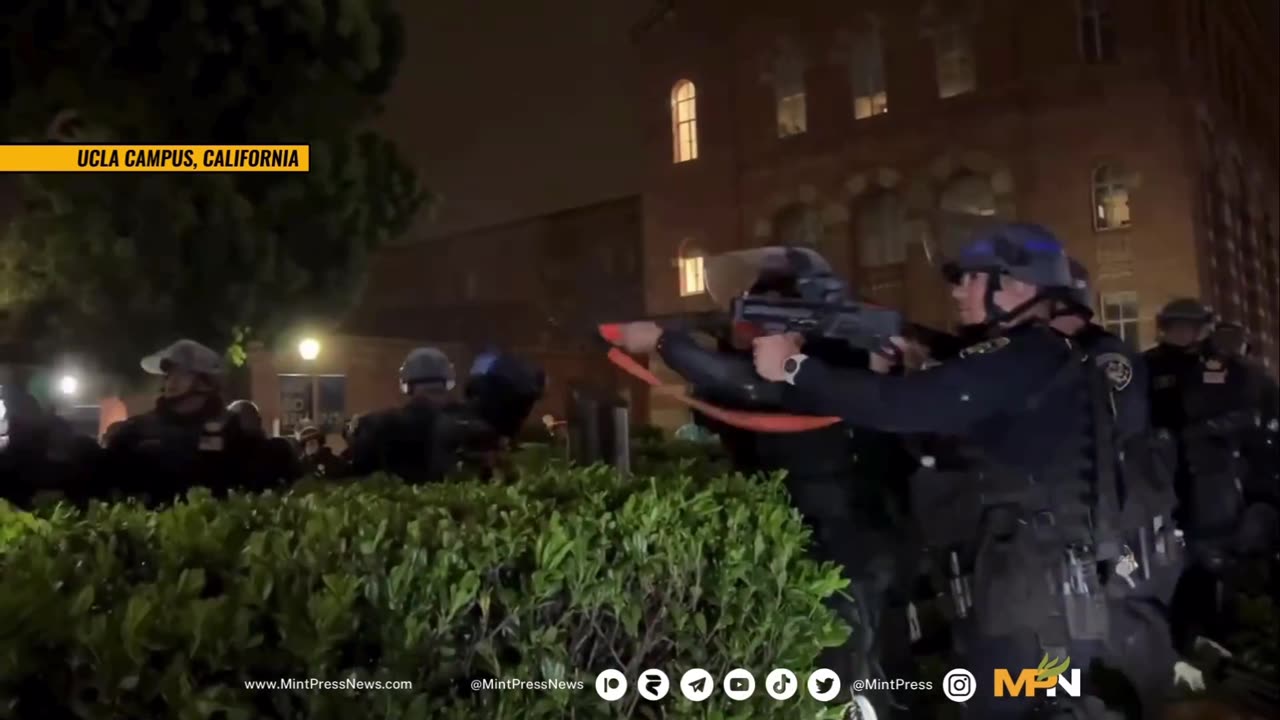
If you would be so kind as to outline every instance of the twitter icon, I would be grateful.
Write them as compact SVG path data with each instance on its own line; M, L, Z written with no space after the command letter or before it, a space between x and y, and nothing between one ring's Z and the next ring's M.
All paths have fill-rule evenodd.
M829 669L824 668L814 671L808 678L807 686L809 694L816 700L823 702L827 702L835 698L840 692L840 682L837 674Z

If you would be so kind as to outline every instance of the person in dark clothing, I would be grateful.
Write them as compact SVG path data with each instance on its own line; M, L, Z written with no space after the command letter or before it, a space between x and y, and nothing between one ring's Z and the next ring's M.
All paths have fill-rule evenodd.
M302 476L302 467L292 446L287 439L267 436L260 411L252 401L241 399L232 402L228 407L228 411L239 426L247 447L247 452L255 458L255 471L262 476L254 485L262 488L287 487Z
M406 397L406 403L400 407L364 415L353 433L351 475L362 476L383 472L398 476L407 482L417 484L441 481L457 461L447 449L446 427L441 415L451 402L450 394L455 384L454 368L447 356L437 348L423 347L411 351L400 368L400 390Z
M45 408L19 383L0 386L0 497L20 506L27 507L39 496L57 496L74 503L81 503L88 497L92 484L92 473L100 449L91 439L76 434L70 424Z
M837 672L847 688L855 680L880 676L877 643L885 593L893 577L892 531L871 519L878 507L866 504L866 495L882 496L882 477L859 478L855 469L854 448L850 428L840 425L804 432L779 434L761 433L725 425L697 413L696 421L718 434L735 470L746 474L785 471L785 482L793 504L813 531L813 557L838 564L849 582L844 594L832 597L833 610L856 630L843 646L829 649L818 663ZM719 339L716 349L705 348L687 332L661 328L652 322L622 325L622 347L633 355L656 352L667 366L692 384L696 398L724 407L743 410L776 410L781 406L773 388L755 378L751 367L750 328L734 327L732 337ZM748 294L761 296L796 297L797 269L777 262L778 256L802 252L814 272L830 272L825 260L810 250L763 248L760 256L746 260L760 270ZM868 354L837 341L815 341L810 347L834 365L867 367ZM883 708L888 698L875 698Z
M1136 564L1123 546L1114 449L1114 419L1108 416L1115 387L1078 347L1048 325L1053 309L1072 285L1068 259L1055 235L1039 225L1002 222L980 230L944 270L962 324L987 326L991 336L934 368L897 377L838 368L803 351L808 340L795 334L770 335L754 341L754 366L760 378L782 386L783 407L794 412L841 417L849 424L870 426L886 432L935 434L957 438L966 454L956 463L923 463L912 485L931 490L931 506L917 508L937 547L958 547L960 579L969 572L973 591L964 604L971 612L962 636L962 664L980 678L992 678L996 669L1032 665L1044 656L1070 659L1071 668L1089 668L1110 638L1108 593L1128 585ZM1024 718L1049 709L1048 717L1100 716L1100 697L1053 697L1044 708L1022 698L996 697L980 684L966 704L978 719Z
M347 472L347 465L326 445L326 439L322 431L314 426L309 426L302 429L298 435L298 440L302 447L302 451L300 460L302 475L320 478L337 478L345 476Z
M161 394L154 409L114 425L105 437L104 470L107 481L100 489L105 492L118 491L164 503L196 486L205 486L218 495L232 488L255 490L258 477L249 470L253 460L245 436L227 412L221 396L221 381L225 368L218 353L192 340L181 340L142 361L144 371L163 377Z

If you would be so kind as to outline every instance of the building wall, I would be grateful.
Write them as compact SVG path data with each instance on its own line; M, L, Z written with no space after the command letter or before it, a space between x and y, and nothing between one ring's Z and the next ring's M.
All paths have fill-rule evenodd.
M706 295L680 298L674 267L681 252L709 252L777 242L780 212L796 206L810 207L817 217L816 246L868 296L904 309L912 319L937 326L949 325L943 287L927 258L943 254L973 219L940 215L941 193L960 173L972 173L987 182L997 216L1041 222L1060 235L1071 253L1089 267L1099 293L1137 293L1140 347L1155 342L1154 316L1167 300L1184 295L1213 297L1213 276L1205 270L1210 254L1196 210L1204 193L1195 145L1201 92L1187 82L1177 5L1150 0L1110 3L1118 52L1107 62L1085 63L1081 54L1081 27L1075 0L1044 2L815 2L797 6L769 0L678 2L666 21L647 26L641 43L645 73L640 86L646 144L645 236L649 310L662 313L709 307ZM881 189L896 192L906 208L901 225L908 244L904 263L861 269L857 261L859 207ZM855 120L847 63L852 34L869 28L873 16L880 29L889 112ZM938 98L932 30L955 22L970 28L976 65L976 90L947 100ZM779 139L775 121L774 60L789 46L803 60L808 130ZM1118 230L1094 230L1092 174L1102 164L1118 168L1128 188L1131 224ZM691 162L673 163L670 92L679 79L692 80L697 90L699 157ZM1277 289L1274 274L1234 275L1254 285L1255 309ZM1250 175L1274 199L1275 171L1259 152ZM1276 347L1272 341L1267 348L1274 369ZM1274 98L1274 84L1257 94Z
M641 258L641 205L638 197L628 197L409 245L385 248L374 258L362 298L332 338L324 340L322 354L313 364L302 361L294 347L257 351L251 355L253 397L269 422L279 416L280 373L334 374L347 376L347 415L399 405L397 371L406 354L415 346L436 345L452 358L461 383L476 354L495 345L537 362L548 376L547 393L533 417L547 413L564 418L570 390L579 383L626 395L632 402L634 424L648 421L647 392L608 363L600 343L593 336L595 323L636 318L643 313Z

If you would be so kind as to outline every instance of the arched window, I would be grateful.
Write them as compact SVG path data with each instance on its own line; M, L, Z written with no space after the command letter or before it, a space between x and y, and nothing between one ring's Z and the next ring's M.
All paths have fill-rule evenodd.
M954 177L944 188L939 199L939 213L940 219L938 235L942 243L941 251L945 256L957 252L976 230L990 221L986 219L995 216L997 211L994 191L988 179L970 172L964 172Z
M1125 175L1120 168L1110 165L1103 165L1096 168L1093 174L1092 185L1094 212L1093 220L1095 230L1100 231L1128 227L1130 223L1129 190Z
M780 245L817 247L822 236L821 222L816 210L808 205L798 203L789 206L778 212L773 223L775 242Z
M674 162L679 163L695 160L698 156L697 112L696 105L696 88L690 80L680 80L671 90L671 107Z
M679 289L681 297L688 297L703 294L706 290L705 259L705 253L694 246L690 240L686 239L681 245L677 261L677 267L679 275Z
M859 266L866 268L878 267L906 262L906 248L901 198L893 192L882 190L865 199L856 212L856 226Z

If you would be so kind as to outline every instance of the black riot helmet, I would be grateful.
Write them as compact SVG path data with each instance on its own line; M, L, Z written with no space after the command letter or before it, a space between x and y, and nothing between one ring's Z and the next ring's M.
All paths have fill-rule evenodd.
M1158 327L1162 329L1173 323L1183 322L1189 324L1206 325L1214 319L1213 311L1199 300L1192 298L1178 298L1167 303L1159 312L1156 318Z

